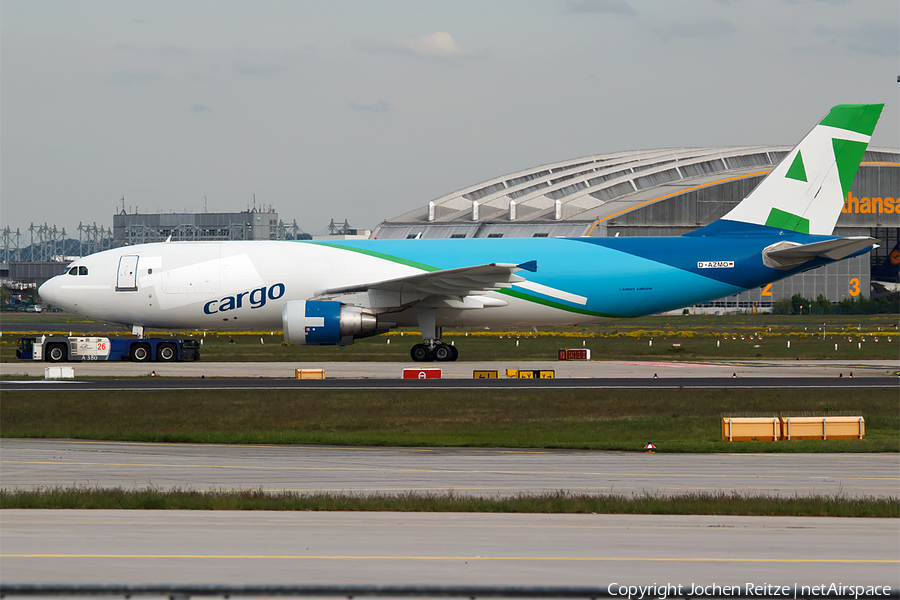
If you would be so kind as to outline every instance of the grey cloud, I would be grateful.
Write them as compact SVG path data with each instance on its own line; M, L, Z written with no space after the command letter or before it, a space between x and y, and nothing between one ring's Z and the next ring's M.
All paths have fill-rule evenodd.
M190 106L190 111L196 113L210 112L211 110L209 106L200 104L194 104Z
M276 73L285 71L287 69L285 65L281 64L269 63L262 61L250 61L237 59L232 62L232 66L233 70L239 73L249 75L263 75Z
M813 3L826 4L830 4L836 6L849 4L849 0L811 0ZM799 5L808 4L810 0L781 0L783 4L794 5Z
M562 4L562 8L565 12L578 13L612 14L625 15L635 15L636 13L629 3L624 0L565 0Z
M292 65L300 58L295 54L290 52L285 52L278 54L260 52L244 49L240 49L234 52L230 61L232 69L239 73L249 75L264 75L284 72L289 70Z
M147 83L162 80L161 74L153 70L127 70L123 71L116 71L102 79L111 84L127 86L143 83Z
M673 24L663 28L656 28L656 32L663 42L667 42L673 39L681 38L702 39L719 39L727 37L736 32L736 28L728 21L720 19L707 19Z
M900 33L894 25L886 23L876 23L874 20L845 27L818 27L813 31L818 35L830 41L844 44L846 48L861 53L879 57L896 57L897 49L900 44Z
M165 45L156 47L155 52L164 57L177 58L183 58L195 56L197 54L182 46L177 46Z
M378 54L387 53L429 58L444 59L465 58L469 57L453 39L449 33L439 31L434 33L420 36L414 39L406 39L387 43L368 40L356 40L353 45L362 52L370 54Z
M353 110L375 112L386 112L390 110L390 105L380 98L375 104L361 104L353 102L350 103L349 108Z

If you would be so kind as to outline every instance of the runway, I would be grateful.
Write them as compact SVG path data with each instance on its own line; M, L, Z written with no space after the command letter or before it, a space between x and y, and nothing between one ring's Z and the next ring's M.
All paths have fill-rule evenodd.
M5 582L58 583L379 584L490 585L723 584L765 583L818 585L832 583L899 586L898 519L612 515L258 512L204 511L4 510L0 516L0 579Z
M475 363L374 363L370 362L302 363L70 363L75 373L75 380L28 381L0 380L1 391L59 391L229 389L517 389L550 390L554 389L669 388L707 389L796 388L900 388L896 374L900 369L900 361L858 361L850 364L830 361L637 362L627 361L577 362L567 361L477 362ZM0 363L0 375L44 377L47 363ZM403 369L423 367L441 369L441 380L402 380ZM505 377L507 369L554 372L554 379L522 379ZM296 369L324 369L325 380L295 379ZM474 371L497 371L497 379L473 379Z
M612 379L464 379L430 380L399 379L311 380L269 379L144 379L6 381L0 382L0 391L54 392L131 391L245 390L507 390L636 389L845 389L900 389L897 380L886 378L849 378L824 380L817 378L780 378L726 379L710 378L637 379L622 378Z
M554 585L764 583L820 585L826 583L900 586L900 520L772 517L411 513L3 510L0 516L0 581L33 583L388 584ZM419 492L494 495L555 491L672 494L682 492L762 493L788 495L898 496L897 455L661 455L579 451L207 445L0 439L0 470L4 489L67 486L179 489L248 489L374 493Z
M823 360L807 361L705 361L683 362L653 361L504 361L432 363L394 362L195 362L169 363L95 362L62 363L75 369L75 379L145 377L154 373L163 378L271 378L294 379L296 369L323 369L326 379L401 379L404 368L440 368L443 379L472 379L474 371L497 371L501 379L505 379L506 369L554 371L556 379L594 378L599 379L652 379L655 374L662 379L687 378L770 378L801 378L838 379L841 374L847 379L852 372L856 378L874 377L897 380L900 360L863 360L848 362ZM15 361L0 364L0 375L43 377L49 364L41 362Z
M411 491L495 496L558 491L663 495L695 492L788 495L900 496L900 477L897 454L655 454L589 451L452 448L406 448L138 443L97 441L0 439L0 461L3 488L29 489L68 486L211 490L262 489L266 491L392 493Z

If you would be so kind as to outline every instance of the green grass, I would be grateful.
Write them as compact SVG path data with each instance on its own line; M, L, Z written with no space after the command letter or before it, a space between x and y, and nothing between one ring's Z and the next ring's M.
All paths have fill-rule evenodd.
M476 395L468 391L443 390L426 393L409 390L334 391L322 390L132 392L69 392L65 393L5 392L0 407L0 435L7 437L66 438L171 442L220 443L313 444L381 446L434 446L571 448L638 451L650 441L662 452L892 452L900 451L900 425L896 390L838 390L822 391L793 390L615 390L485 391ZM772 442L729 442L720 440L720 414L749 412L760 414L820 412L863 415L866 420L866 440L803 440Z
M661 495L572 494L563 491L536 495L523 494L507 497L483 497L459 495L453 493L433 494L407 492L394 495L380 494L351 494L248 491L136 490L89 488L50 488L38 490L0 490L0 508L63 509L242 510L367 511L587 514L767 515L782 516L883 517L900 518L900 498L853 498L841 496L791 496L693 493L669 496Z
M742 360L746 359L793 360L829 359L847 361L871 359L896 359L900 354L900 339L896 315L822 316L799 315L785 316L753 314L733 316L658 316L616 320L586 327L542 328L537 336L533 331L491 331L471 329L445 331L445 341L454 343L465 361L510 360L556 360L558 349L587 347L595 360ZM409 349L421 339L416 330L397 330L385 335L359 340L347 347L314 347L286 345L279 331L244 333L151 332L147 335L192 335L203 340L202 361L291 361L300 362L335 361L409 361ZM15 361L15 334L7 332L0 343L0 360ZM27 324L23 321L21 334L27 333Z

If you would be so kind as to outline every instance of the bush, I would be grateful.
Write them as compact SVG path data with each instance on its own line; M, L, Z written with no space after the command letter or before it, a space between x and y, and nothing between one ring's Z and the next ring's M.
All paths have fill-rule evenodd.
M845 299L835 304L820 294L815 301L805 298L798 293L789 298L783 298L774 302L772 308L772 313L777 315L798 314L841 314L845 315L854 314L895 314L900 313L900 293L895 293L875 299L862 296L855 299Z
M788 315L792 313L792 302L791 298L783 298L774 302L772 308L772 313L778 315Z

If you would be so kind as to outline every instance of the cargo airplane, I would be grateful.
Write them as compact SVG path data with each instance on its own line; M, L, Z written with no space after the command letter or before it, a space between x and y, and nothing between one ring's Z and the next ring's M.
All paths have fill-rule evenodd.
M608 237L492 239L420 239L410 240L163 242L116 248L74 260L66 272L47 281L39 290L44 301L85 317L130 326L137 336L146 328L219 330L282 329L287 343L313 345L351 344L354 339L380 334L396 326L417 327L424 339L410 350L413 361L456 361L458 350L442 341L443 328L467 326L535 326L574 325L662 312L730 295L871 250L877 240L867 237L835 237L832 232L884 105L836 105L761 183L743 201L718 221L679 237Z

